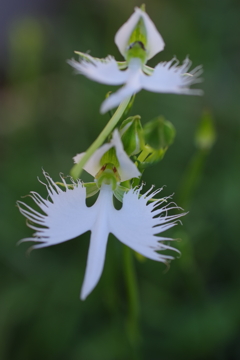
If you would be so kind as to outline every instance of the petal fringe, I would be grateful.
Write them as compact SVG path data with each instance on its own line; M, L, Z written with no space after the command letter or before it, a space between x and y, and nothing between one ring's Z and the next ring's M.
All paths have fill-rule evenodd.
M179 209L176 205L174 206L168 205L158 209L158 206L166 199L161 199L155 202L148 202L152 197L162 190L160 189L151 192L152 188L144 194L140 195L141 188L130 189L123 197L123 207L119 210L114 210L111 215L110 228L111 232L123 243L144 256L153 260L164 262L174 258L171 256L156 252L158 251L169 250L180 252L173 247L165 244L164 241L174 240L173 239L164 237L157 236L157 235L170 228L177 225L177 219L185 215L185 213L179 213L175 215L168 215L168 211L172 209Z
M74 59L68 60L68 64L72 66L76 71L78 73L84 75L90 79L97 82L104 84L111 85L120 85L126 82L127 78L127 70L125 71L119 70L117 63L113 57L109 56L101 61L97 60L94 58L88 55L89 61L85 60L78 62Z
M49 200L45 200L38 194L32 191L31 196L43 213L41 213L33 209L28 205L20 201L17 203L20 211L24 215L28 221L27 225L36 231L30 241L40 242L42 244L34 245L34 248L46 247L67 241L78 236L91 229L94 221L92 208L88 208L85 201L86 197L86 190L82 185L80 181L76 182L73 182L73 189L69 189L63 177L61 179L65 186L65 191L56 185L46 172L43 173L48 183L43 185L45 185L49 196ZM21 241L25 241L28 239L24 239Z
M187 58L184 60L182 65L178 66L179 62L175 57L171 61L159 63L155 68L152 75L146 75L142 81L143 85L142 87L146 90L154 92L173 93L179 94L196 95L202 95L202 90L196 89L188 89L191 85L202 81L199 77L203 71L201 66L196 67L196 68L189 72L188 71L191 66L192 62Z

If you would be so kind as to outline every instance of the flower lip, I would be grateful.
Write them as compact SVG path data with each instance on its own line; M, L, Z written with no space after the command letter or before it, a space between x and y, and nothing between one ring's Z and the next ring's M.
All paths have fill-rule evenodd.
M152 191L153 188L140 195L142 187L131 189L123 196L123 205L120 210L116 210L113 204L113 193L110 185L105 184L101 187L98 199L90 208L86 204L86 190L79 181L72 181L70 189L61 175L61 178L66 190L62 190L44 171L47 182L46 187L48 198L44 199L37 193L31 192L30 196L41 212L35 210L23 202L18 202L19 211L29 220L28 226L36 231L32 237L21 240L21 242L32 241L36 243L32 249L38 249L58 244L72 239L90 230L91 236L86 269L80 298L84 300L96 286L101 276L104 265L108 236L111 232L117 239L135 251L150 259L165 263L174 258L158 251L171 250L180 252L164 242L174 239L158 235L178 224L178 220L185 213L178 213L174 215L168 215L168 211L172 209L179 209L174 203L161 206L168 198L163 198L155 201L151 201L162 189Z

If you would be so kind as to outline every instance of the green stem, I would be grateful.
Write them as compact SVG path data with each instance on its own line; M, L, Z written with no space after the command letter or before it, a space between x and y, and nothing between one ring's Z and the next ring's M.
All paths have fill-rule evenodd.
M106 139L107 137L112 131L120 119L124 112L130 100L130 98L128 98L122 102L119 106L114 114L97 138L88 149L85 154L79 162L75 165L73 167L70 172L72 177L77 180L80 176L83 168L86 163L90 158L95 151L101 146Z
M124 270L127 289L129 306L129 311L127 324L127 328L129 339L133 348L135 352L138 352L140 339L139 320L139 315L140 311L138 291L136 278L133 260L132 253L131 249L124 245Z
M145 146L145 147L138 157L137 160L141 162L145 162L144 161L147 157L149 154L150 152L151 154L152 149L147 146Z
M140 162L144 162L144 161L152 151L151 147L145 146L141 153L139 155L137 159ZM139 185L141 180L141 177L137 178L134 178L132 184L132 186L133 188ZM135 163L136 167L138 164L136 161Z

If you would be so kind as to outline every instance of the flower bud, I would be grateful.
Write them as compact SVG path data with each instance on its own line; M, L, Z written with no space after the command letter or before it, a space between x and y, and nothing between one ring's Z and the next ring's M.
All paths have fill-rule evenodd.
M171 122L168 121L163 118L165 117L157 117L151 121L146 124L143 131L144 131L144 135L145 143L155 150L165 149L166 148L173 143L175 135L175 129Z
M208 150L212 147L215 142L216 138L216 134L213 122L213 120L210 113L206 111L206 112L203 113L201 120L195 135L195 143L197 147L198 148L202 150Z
M140 116L132 116L134 117L130 117L123 121L119 130L124 148L125 152L130 156L136 155L137 154L143 149L144 145L144 144L141 121L140 120Z

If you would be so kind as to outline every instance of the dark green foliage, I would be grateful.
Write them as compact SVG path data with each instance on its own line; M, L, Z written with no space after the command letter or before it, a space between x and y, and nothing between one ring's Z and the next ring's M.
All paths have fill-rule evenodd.
M155 183L156 187L166 186L159 196L174 194L173 201L190 213L182 219L183 223L165 235L181 239L176 245L183 255L174 261L167 273L163 264L147 260L140 262L135 259L136 271L140 294L140 316L141 336L138 349L134 351L127 335L129 328L127 321L128 308L123 266L123 246L110 235L104 272L98 285L84 303L79 300L79 293L85 270L90 233L60 245L32 252L29 257L25 255L30 244L16 245L17 241L32 234L15 205L16 201L33 190L46 197L46 189L37 180L37 175L43 181L42 168L58 182L60 172L67 176L73 164L72 157L86 150L108 121L108 115L100 115L99 108L107 91L118 89L95 83L79 75L75 76L65 60L74 56L74 50L91 51L92 56L103 57L112 54L118 61L123 60L113 41L115 33L132 12L137 1L62 1L62 9L51 20L41 15L21 17L12 25L8 40L9 58L0 92L0 266L0 360L133 360L238 360L240 356L240 281L239 274L240 252L239 230L240 178L240 145L239 100L240 88L239 57L239 1L221 0L206 1L148 0L146 10L161 33L166 44L165 50L150 60L149 65L154 66L161 61L168 61L175 55L182 61L188 53L194 67L200 64L204 66L203 83L196 85L204 89L205 95L201 97L159 94L142 91L137 95L129 116L140 114L143 127L149 120L161 115L172 123L177 131L175 141L168 149L162 161L144 172L145 190ZM206 149L195 135L206 109L213 119L217 138ZM84 173L83 181L92 180ZM27 203L32 205L31 198L24 198ZM201 139L206 135L204 128Z

